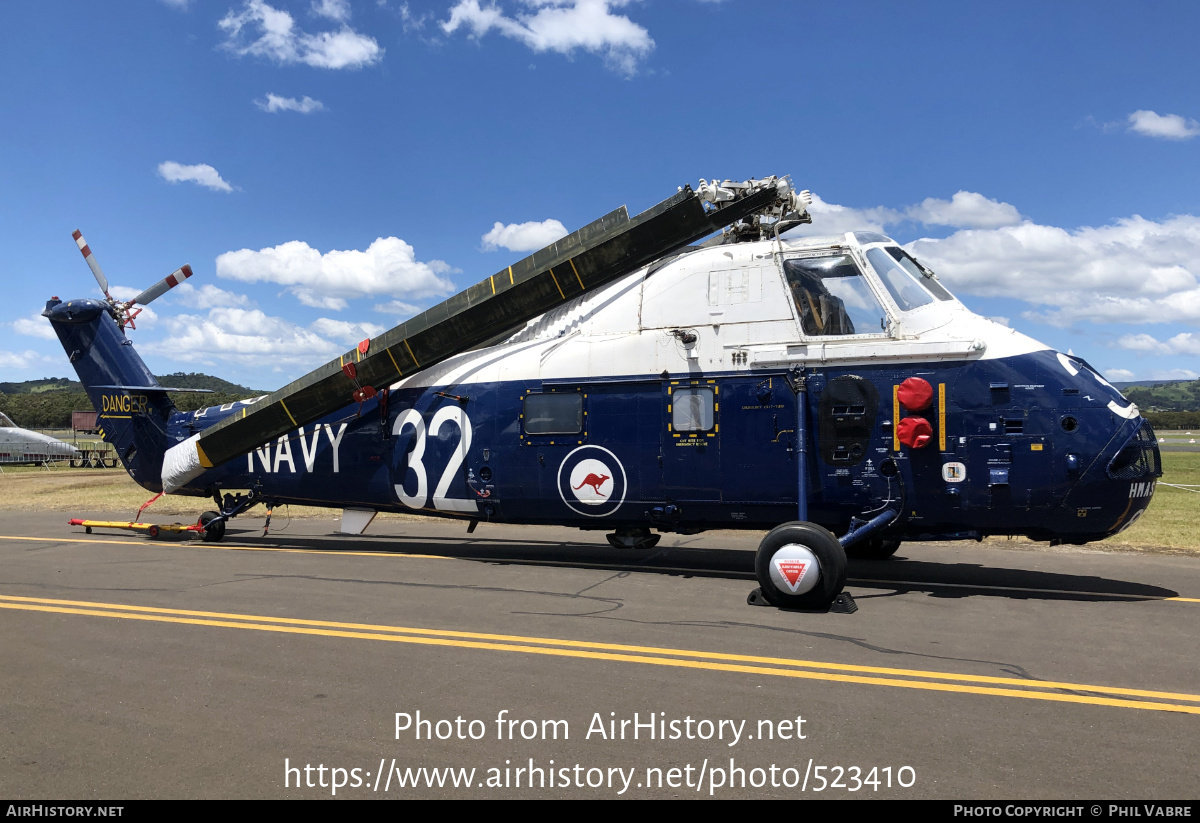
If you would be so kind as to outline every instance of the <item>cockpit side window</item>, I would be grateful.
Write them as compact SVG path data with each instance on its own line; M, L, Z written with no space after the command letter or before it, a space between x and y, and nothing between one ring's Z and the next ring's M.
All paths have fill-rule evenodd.
M874 248L866 251L866 257L878 274L882 283L902 311L908 311L933 302L933 297L907 269L902 266L881 248Z
M880 334L886 327L886 314L874 295L857 265L849 255L839 254L824 257L787 259L783 263L784 271L801 323L803 333L810 337L863 334Z
M12 420L4 414L0 412L0 428L16 428L16 427Z
M902 249L897 247L887 247L887 252L937 298L944 301L953 300L953 296L935 277L933 272Z

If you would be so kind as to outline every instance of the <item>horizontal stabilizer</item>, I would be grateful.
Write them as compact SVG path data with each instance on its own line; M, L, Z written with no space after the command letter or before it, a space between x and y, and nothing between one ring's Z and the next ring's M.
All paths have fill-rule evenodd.
M144 392L151 391L176 392L191 393L214 393L215 390L195 388L179 388L173 387L151 386L121 385L96 385L89 388Z

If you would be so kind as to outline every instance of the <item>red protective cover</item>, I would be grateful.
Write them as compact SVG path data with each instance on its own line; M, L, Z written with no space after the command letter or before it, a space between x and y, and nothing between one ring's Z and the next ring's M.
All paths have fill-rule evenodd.
M898 398L901 405L907 410L911 412L921 411L929 407L933 398L933 389L930 383L922 378L916 377L909 377L900 384L898 391Z
M908 417L901 420L898 426L898 436L901 443L915 449L923 448L932 440L932 427L928 420L922 417Z

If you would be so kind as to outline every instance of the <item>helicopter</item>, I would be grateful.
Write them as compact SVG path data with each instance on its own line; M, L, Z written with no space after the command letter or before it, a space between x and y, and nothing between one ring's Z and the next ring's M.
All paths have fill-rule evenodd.
M104 433L134 480L150 491L213 498L216 508L199 516L205 540L221 540L227 522L256 505L317 505L344 509L342 532L360 534L378 511L408 512L467 521L572 527L604 531L613 547L646 551L665 533L692 534L711 529L765 530L755 558L758 603L793 609L829 609L845 586L847 558L889 558L904 541L981 539L994 533L1074 545L1104 539L1129 526L1147 509L1162 469L1156 437L1139 411L1082 358L1060 352L967 309L928 267L886 235L861 231L825 237L792 237L788 231L810 222L811 195L782 176L741 181L701 180L633 218L621 207L264 397L180 413L125 336L133 313L191 271L182 269L126 304L112 299L90 249L75 235L107 299L50 300L44 310L99 413Z

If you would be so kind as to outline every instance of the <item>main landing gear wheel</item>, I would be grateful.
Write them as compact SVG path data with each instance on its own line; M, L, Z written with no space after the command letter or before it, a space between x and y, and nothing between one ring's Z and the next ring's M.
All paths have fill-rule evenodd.
M218 520L219 514L214 511L203 512L198 521L200 526L204 527L203 540L207 542L219 542L225 534L226 520ZM210 522L213 524L209 527Z
M872 538L855 544L845 549L846 556L852 559L875 560L885 560L894 555L901 545L901 541L881 538Z
M653 548L661 540L661 535L653 534L646 528L619 528L616 532L606 535L608 541L614 548L645 550Z
M836 537L824 527L808 522L792 522L778 526L765 536L758 549L755 562L755 570L762 594L769 603L778 607L799 609L822 610L829 608L843 589L846 581L846 555Z

